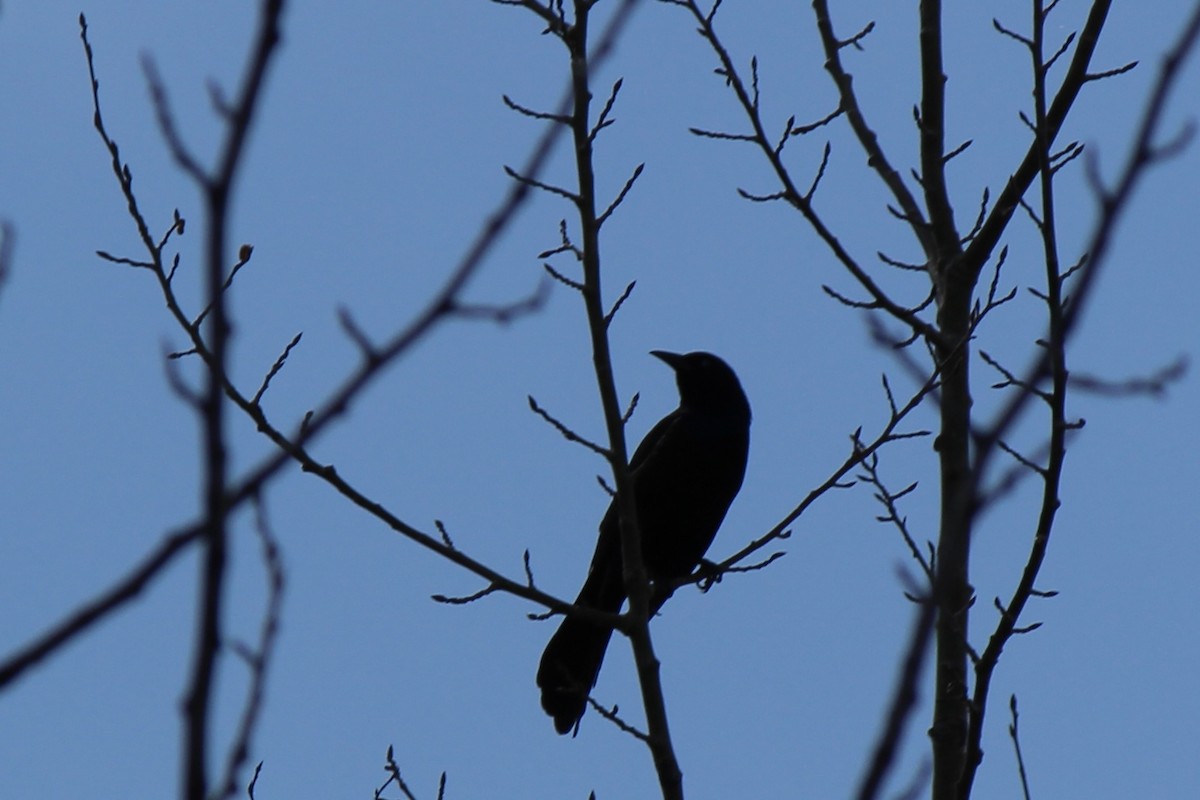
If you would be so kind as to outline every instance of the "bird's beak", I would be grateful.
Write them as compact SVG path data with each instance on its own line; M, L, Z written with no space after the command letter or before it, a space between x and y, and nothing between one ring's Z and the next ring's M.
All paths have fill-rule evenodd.
M681 365L684 358L683 354L673 353L668 351L656 350L649 353L658 358L666 363L673 369L678 370Z

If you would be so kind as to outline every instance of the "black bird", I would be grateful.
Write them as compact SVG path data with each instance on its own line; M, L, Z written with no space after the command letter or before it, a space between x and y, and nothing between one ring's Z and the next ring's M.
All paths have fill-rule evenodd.
M652 354L674 368L680 395L680 407L657 423L641 442L630 461L644 564L651 583L650 614L654 615L670 595L672 582L691 574L705 554L742 483L747 460L751 414L748 401L733 370L721 359L705 351L681 354L653 350ZM576 729L597 676L613 629L570 616L563 621L543 652L537 676L542 705L561 735ZM577 605L617 614L627 596L623 579L618 504L614 497L600 525L597 544L585 582L576 600Z

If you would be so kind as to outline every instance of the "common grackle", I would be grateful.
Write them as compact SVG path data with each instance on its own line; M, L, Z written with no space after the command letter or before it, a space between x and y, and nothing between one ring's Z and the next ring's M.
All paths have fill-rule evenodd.
M657 423L640 443L630 462L644 565L651 583L650 614L654 615L670 595L673 582L690 574L701 561L742 483L747 460L751 411L735 372L722 359L705 352L681 354L653 350L652 354L674 368L680 395L680 407ZM543 653L537 675L542 705L560 734L576 730L597 677L613 629L570 616L564 619ZM614 497L600 525L598 540L587 577L574 604L617 614L627 596L623 577L618 505Z

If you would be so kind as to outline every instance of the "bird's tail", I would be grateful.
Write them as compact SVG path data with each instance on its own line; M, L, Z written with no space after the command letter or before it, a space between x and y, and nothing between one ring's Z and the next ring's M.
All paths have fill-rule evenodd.
M585 710L588 696L597 679L612 632L611 628L575 617L566 617L550 640L543 654L537 675L537 685L541 688L541 706L553 719L557 732L562 735L575 729ZM624 589L619 569L615 575L593 572L588 577L576 601L576 605L616 614L624 601Z

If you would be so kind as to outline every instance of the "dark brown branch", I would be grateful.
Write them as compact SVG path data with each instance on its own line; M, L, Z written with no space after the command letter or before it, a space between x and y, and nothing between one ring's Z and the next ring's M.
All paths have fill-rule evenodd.
M931 587L934 579L933 568L914 539L908 527L907 518L900 514L897 502L917 488L918 483L914 482L898 492L893 493L886 488L878 470L878 452L860 460L863 471L857 478L861 481L875 487L874 497L884 508L886 513L876 517L877 521L886 524L890 524L897 529L915 561L919 564ZM863 442L856 440L855 445L861 447Z
M1017 622L1032 593L1045 556L1055 514L1059 506L1058 491L1064 447L1063 438L1072 427L1063 414L1067 379L1063 353L1107 255L1117 220L1127 208L1129 196L1151 165L1158 161L1153 143L1182 62L1195 48L1200 32L1200 7L1197 3L1176 43L1167 51L1149 97L1123 169L1113 189L1100 192L1101 211L1084 251L1090 255L1080 275L1073 302L1067 309L1059 293L1062 282L1055 249L1049 149L1055 131L1054 106L1043 114L1037 97L1039 135L1034 153L1042 176L1044 229L1043 239L1047 254L1047 307L1051 317L1041 353L1019 379L1024 386L1035 386L1046 377L1051 377L1051 438L1044 482L1042 507L1026 566L998 624L976 663L969 742L970 751L958 791L960 800L968 798L981 755L979 744L991 677L1005 645L1013 635L1034 629L1037 625L1018 627ZM999 443L1035 394L1025 391L1017 393L1001 410L979 441L974 477L978 481ZM1044 82L1044 74L1035 69L1035 80ZM1107 5L1099 0L1093 9L1093 18L1098 7Z
M399 766L395 759L393 746L389 745L386 754L386 763L384 768L390 777L385 783L376 789L374 794L375 800L383 800L383 792L390 785L394 783L407 800L418 800L401 776ZM444 800L447 776L443 771L440 776L437 796L437 800ZM507 3L507 0L492 0L498 3Z
M566 220L562 218L559 225L561 244L557 247L543 251L537 255L537 258L544 259L556 254L567 252L571 253L577 261L582 261L582 255L578 248L572 243L568 234ZM555 276L567 283L566 279L563 279L555 273Z
M973 144L973 140L968 139L949 152L943 155L942 159L943 163L947 163L964 152Z
M543 266L547 273L551 275L554 279L567 286L577 291L582 292L584 288L582 284L572 279L568 278L556 270L552 265L545 263Z
M791 128L789 132L791 136L804 135L827 125L842 115L845 111L840 107L824 117L814 122Z
M756 136L752 134L734 134L714 131L693 127L688 129L692 134L700 137L733 141L757 142Z
M209 178L204 169L191 153L183 142L182 137L176 126L168 101L164 84L153 60L147 53L142 56L142 67L149 90L152 104L160 130L176 163L186 173L199 185L203 187L208 186Z
M11 272L12 256L15 240L15 231L12 225L6 220L0 220L0 293L5 285Z
M377 349L374 356L333 392L321 407L306 414L294 437L288 437L269 424L258 405L242 395L226 378L222 365L179 306L170 283L171 274L163 268L159 244L149 233L132 188L130 168L121 161L119 150L104 128L99 108L98 87L84 21L81 17L81 31L92 84L96 128L110 154L114 170L162 290L170 312L191 339L195 350L212 374L219 377L228 398L259 425L259 429L280 447L280 452L255 465L221 495L221 504L225 514L258 494L267 481L293 459L328 482L360 506L378 515L384 522L420 544L509 591L566 614L571 606L553 597L503 578L492 570L407 525L353 490L331 469L312 461L302 446L347 409L350 402L379 374L380 370L422 338L430 328L446 316L448 301L456 297L528 195L528 186L515 185L482 227L464 256L422 314ZM43 658L63 643L107 614L126 598L118 598L118 602L89 610L82 620L71 620L64 630L31 648L34 659ZM237 131L228 142L212 183L228 187L250 118L245 114L231 121ZM612 18L599 41L593 63L598 65L606 58L634 3L627 0ZM558 133L549 128L535 144L522 174L535 177L547 159ZM134 584L134 592L158 574L163 562L154 562ZM257 96L257 82L248 81L242 98ZM197 526L191 537L200 537L202 526ZM114 592L128 591L124 584ZM178 216L173 224L180 233ZM210 242L221 237L210 234Z
M623 83L623 79L618 79L614 84L609 96L589 136L589 138L593 143L600 131L612 124L615 120L610 119L610 114L614 106L618 94ZM644 164L641 164L637 171L639 174ZM634 177L627 186L632 184L632 180L636 179L636 173ZM571 118L567 118L568 125Z
M254 405L260 404L262 398L269 387L270 382L283 368L290 353L299 343L302 336L302 332L297 334L288 344L264 377L259 388L251 400Z
M946 164L950 157L945 152L945 76L942 54L941 0L921 0L919 32L922 88L920 120L920 162L926 210L929 217L930 231L936 244L935 273L938 277L958 254L961 239L954 221L954 209L949 197L945 176Z
M895 762L896 754L904 737L904 731L915 709L918 698L917 688L934 629L937 607L931 598L926 598L921 604L912 628L885 722L862 777L856 796L859 800L873 800L878 797L887 776Z
M573 92L572 123L575 169L578 186L576 207L580 222L584 304L592 350L592 362L602 407L608 443L607 454L614 479L619 520L623 578L629 605L624 630L631 642L647 724L647 744L652 755L664 800L683 800L682 776L671 739L658 663L649 631L649 584L642 556L634 490L628 466L623 417L616 390L607 331L609 319L602 304L600 229L603 216L596 213L596 185L593 160L594 131L590 124L591 78L596 65L589 51L588 23L593 0L575 0L574 23L562 36L569 50Z
M925 398L933 393L939 384L940 373L935 370L901 408L892 412L888 421L874 440L864 445L861 441L861 430L853 433L851 452L844 462L834 470L824 482L814 489L778 523L763 535L753 540L735 553L716 564L715 569L723 573L774 541L787 538L792 524L817 500L833 488L846 488L845 478L854 468L889 442L926 435L927 431L898 432L898 427L910 413L918 407Z
M249 757L251 740L258 726L264 699L267 672L274 653L281 615L285 577L279 553L278 543L269 526L263 501L259 498L255 503L256 518L255 529L260 540L263 562L268 581L268 602L264 612L257 644L253 650L243 647L235 648L250 670L250 683L238 726L228 753L220 797L232 798L237 790L238 776Z
M239 257L221 286L220 292L223 294L229 290L237 273L249 262L253 252L253 246L244 243L239 250ZM200 313L192 323L193 327L199 329L206 317L211 311L214 303L210 302Z
M790 199L789 193L785 190L768 194L756 194L738 187L737 192L742 198L753 202L770 202Z
M468 319L484 319L503 325L508 324L519 318L536 312L543 308L549 296L552 281L543 275L534 290L524 298L509 303L493 304L468 303L457 300L450 301L447 314Z
M645 164L641 162L635 169L631 176L626 182L616 197L605 210L597 219L597 224L602 226L615 210L623 201L633 186L644 170Z
M530 409L553 427L565 438L569 441L580 444L607 459L611 461L611 451L592 441L581 436L541 407L531 394L528 399Z
M1138 66L1138 61L1133 61L1116 68L1095 73L1087 73L1085 81L1095 81L1102 80L1123 74L1132 70Z
M568 28L561 2L556 3L551 0L547 0L544 5L533 0L492 0L495 4L521 7L530 10L548 24L544 32L563 38Z
M552 194L558 195L574 203L579 203L579 197L568 190L522 174L511 167L505 166L504 170L507 175L517 181L530 187L539 189Z
M856 36L844 41L839 40L834 33L827 0L814 0L813 9L826 58L825 67L832 79L840 97L840 107L845 113L853 132L867 156L868 163L876 172L908 219L914 222L912 230L927 257L933 258L934 252L923 214L898 172L886 157L876 134L867 121L853 89L853 79L842 64L840 50L848 44L858 45L859 40L873 29L872 22Z
M255 791L258 779L261 773L264 761L259 761L256 766L252 776L247 786L247 793L250 800L255 800Z
M926 272L927 268L925 264L921 264L905 262L900 261L889 256L882 251L877 251L876 256L882 262L888 265L905 271Z
M651 742L649 735L623 720L619 715L619 708L615 705L610 709L597 702L594 698L589 695L586 700L590 706L605 719L612 723L620 730L647 744Z
M1031 144L1020 164L1010 177L983 226L967 248L962 259L963 269L978 275L1007 226L1016 207L1037 174L1039 162L1037 139ZM1075 52L1059 89L1047 111L1046 140L1053 143L1086 80L1088 68L1111 4L1111 0L1095 0L1080 34Z
M463 596L451 596L440 594L434 594L430 596L434 602L452 605L463 605L472 603L485 597L501 590L499 586L492 584L472 594Z
M61 621L51 626L33 642L16 651L0 663L0 689L6 687L30 668L35 666L96 623L138 596L189 546L200 538L204 530L197 524L171 533L126 576L69 615Z
M605 314L604 321L606 326L609 326L618 311L623 304L630 296L636 284L636 281L631 281L622 293L613 304L610 310ZM623 418L627 421L628 415Z
M640 393L635 392L632 397L628 406L622 416L622 420L623 424L627 424L633 415L640 399Z
M753 129L753 133L744 135L714 134L693 129L694 133L720 138L751 141L763 152L783 189L772 195L743 195L755 200L785 199L798 210L841 264L851 273L882 309L933 342L941 338L936 328L892 301L850 254L818 215L809 199L798 188L766 132L752 95L743 82L728 51L723 45L712 24L712 15L702 11L695 0L688 0L677 4L687 9L699 24L699 33L711 46L721 65L717 72L726 78ZM838 52L845 43L838 41L831 31L826 0L815 0L814 5L827 55L827 69L837 72L835 83L844 78L839 85L843 101L841 106L867 149L869 161L896 195L897 200L918 229L924 226L921 212L894 170L883 157L874 134L863 121L850 88L849 77L841 70ZM930 252L925 237L919 237L926 252Z
M439 534L442 542L448 549L452 550L456 549L454 544L443 521L439 519L435 519L434 522L435 527Z
M122 161L117 143L107 132L101 112L99 96L99 82L96 76L94 64L94 54L87 36L87 24L85 16L81 13L78 19L81 39L84 49L90 80L93 105L93 125L99 134L110 156L112 169L117 178L127 205L127 210L137 229L140 239L147 250L155 255L159 252L132 189L132 174L128 165Z
M1123 168L1112 189L1099 188L1101 209L1088 240L1082 249L1089 256L1086 262L1064 274L1079 273L1073 301L1063 314L1064 336L1071 334L1094 287L1097 275L1108 254L1117 220L1125 213L1132 190L1140 183L1149 167L1158 162L1152 142L1158 134L1167 101L1175 87L1183 61L1194 50L1200 25L1200 3L1193 10L1175 43L1163 58L1158 77L1153 85ZM1016 395L997 416L989 433L996 439L1005 434L1020 414L1028 400L1026 395ZM1047 374L1051 356L1044 350L1025 371L1023 381L1032 386ZM1047 114L1048 123L1053 127L1055 106L1059 105L1062 89ZM1109 5L1103 0L1097 0L1097 5ZM1097 12L1094 6L1089 23Z
M1011 722L1008 729L1011 740L1013 744L1018 768L1018 772L1021 782L1024 800L1031 800L1026 769L1019 741L1017 701L1016 695L1012 694L1010 700Z
M520 114L534 119L551 121L561 124L566 124L570 119L560 114L536 111L515 102L506 94L502 96L502 100L507 107Z
M355 505L410 540L510 593L560 613L587 613L551 595L509 579L443 541L413 527L355 489L331 467L315 461L303 446L347 410L352 400L380 375L382 368L406 353L446 316L449 308L529 195L528 186L516 182L486 221L452 272L421 313L404 328L374 350L375 357L358 368L345 382L335 389L318 409L308 412L291 438L269 423L261 409L240 394L230 383L225 387L230 400L257 423L258 427L280 450L248 470L240 480L230 487L225 503L233 509L257 494L263 485L288 463L298 462L305 471L320 478ZM613 44L623 29L637 0L623 0L610 17L591 58L593 69L598 68L612 51ZM562 128L549 125L533 148L521 172L530 177L540 173ZM572 95L567 91L563 106L568 106ZM198 354L205 359L206 351L202 348Z
M228 217L234 177L241 165L245 142L259 107L258 101L268 66L279 41L283 0L262 0L256 34L238 96L228 114L224 137L214 173L204 177L198 165L188 157L175 132L160 84L153 92L161 129L179 163L204 190L208 221L204 279L207 301L207 381L203 401L204 500L205 526L201 572L200 620L197 626L190 676L184 702L184 790L189 800L207 800L210 790L208 767L215 673L221 643L230 509L226 502L228 478L225 390L227 378L229 324L225 296L225 273ZM249 260L251 249L243 245L239 258L239 266ZM198 319L191 327L199 335Z
M1068 380L1069 385L1076 390L1104 396L1120 397L1140 395L1163 396L1170 386L1180 381L1187 372L1188 360L1187 356L1181 356L1172 362L1148 375L1118 380L1110 380L1072 370Z
M352 312L347 308L339 306L337 313L339 325L347 336L357 347L364 362L369 365L375 365L381 363L382 359L375 345L354 319Z
M984 187L980 204L980 207L977 218L971 229L962 239L963 244L970 242L978 233L986 217L990 193L988 188Z

